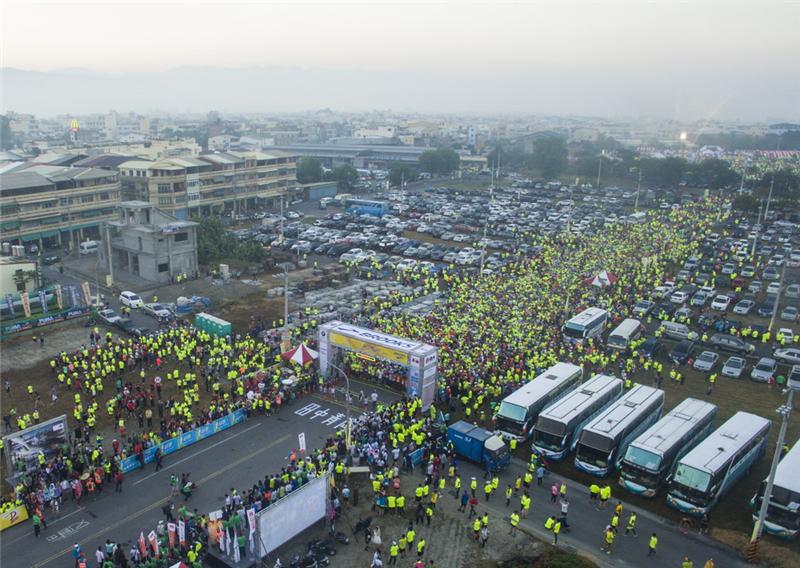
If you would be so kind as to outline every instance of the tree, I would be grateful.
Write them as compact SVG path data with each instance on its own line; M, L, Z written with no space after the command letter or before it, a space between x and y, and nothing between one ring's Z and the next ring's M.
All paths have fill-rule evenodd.
M688 169L688 163L684 158L670 157L661 160L661 177L664 184L672 186L677 186Z
M34 282L35 288L38 288L39 274L37 270L28 270L18 269L13 273L13 278L18 292L22 292L26 291L26 286L28 282Z
M712 189L721 189L736 184L740 176L730 168L730 164L726 161L715 158L710 158L702 161L694 166L691 171L694 182L700 185L707 185Z
M746 212L753 212L758 210L759 206L759 200L750 195L744 195L736 196L732 204L733 208L739 211Z
M449 148L440 148L435 150L428 150L419 156L418 161L421 170L433 174L447 175L455 171L459 168L460 158L458 154L453 150Z
M313 158L307 157L301 157L297 162L296 173L296 177L299 183L303 184L320 182L323 178L323 172L322 167L319 161Z
M419 177L419 173L417 169L405 164L391 164L389 171L389 181L392 186L399 186L404 182L406 183L416 181Z
M534 146L532 161L533 165L541 171L541 175L546 178L555 178L565 171L567 166L567 150L565 140L559 137L547 137L537 140Z
M341 165L333 170L330 175L330 179L337 182L337 191L340 193L345 193L354 192L359 179L359 175L355 168L349 165Z
M766 197L774 179L773 198L778 199L783 198L796 200L800 198L800 177L789 168L785 168L771 173L765 173L760 181L757 192L761 197Z

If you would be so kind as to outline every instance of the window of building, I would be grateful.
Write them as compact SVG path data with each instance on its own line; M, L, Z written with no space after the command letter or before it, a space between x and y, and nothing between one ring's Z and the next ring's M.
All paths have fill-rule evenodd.
M185 233L179 233L175 234L174 238L175 242L184 242L188 240L188 233L183 232Z
M172 193L172 188L171 184L158 184L157 189L158 193L161 194L165 194Z
M159 197L159 205L172 205L172 198L168 197Z
M104 192L99 194L99 199L102 200L108 200L110 199L110 195L108 192Z
M142 237L138 237L138 247L141 252L143 249L143 242Z
M167 272L169 269L169 263L162 263L158 264L158 272Z
M81 203L89 203L94 201L94 195L86 195L81 197Z

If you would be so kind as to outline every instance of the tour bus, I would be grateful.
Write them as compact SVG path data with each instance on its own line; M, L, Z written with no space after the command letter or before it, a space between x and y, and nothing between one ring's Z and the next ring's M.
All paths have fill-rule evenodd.
M600 308L591 307L578 314L568 321L562 328L562 332L566 341L573 343L581 343L588 339L598 337L602 334L609 315L607 311Z
M665 394L663 390L644 385L636 385L597 416L580 431L576 448L575 467L598 477L605 477L617 468L631 441L660 418L663 410Z
M607 346L624 352L628 350L631 343L641 337L643 327L640 320L628 318L621 322L610 334L607 341Z
M740 411L734 415L708 437L678 461L675 471L670 477L666 504L691 516L701 516L708 513L722 496L735 484L764 453L771 424L769 420L756 415Z
M519 441L524 441L530 436L533 425L543 408L561 398L580 383L582 376L582 371L581 367L568 363L559 362L532 380L504 398L501 402L496 418L497 432L505 439L515 438Z
M764 530L769 533L784 538L795 538L800 530L800 441L798 441L786 455L780 461L777 468L764 526ZM751 502L755 507L752 520L756 521L766 487L767 482L765 479Z
M575 449L577 438L576 434L592 419L621 396L623 383L620 379L609 375L596 375L589 380L557 401L551 404L540 413L533 431L532 449L555 461L564 459L569 452Z
M709 434L718 409L714 404L692 398L687 398L671 410L668 414L630 443L621 462L619 483L630 492L649 498L654 497L677 461Z
M381 217L389 212L389 204L385 202L372 200L352 198L348 198L345 202L346 213L349 213L359 215L371 215L377 217Z

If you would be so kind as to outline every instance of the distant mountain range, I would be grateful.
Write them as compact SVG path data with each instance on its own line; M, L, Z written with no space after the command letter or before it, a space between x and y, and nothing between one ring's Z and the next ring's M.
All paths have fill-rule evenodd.
M741 80L726 73L705 73L700 76L682 75L679 79L654 70L646 76L602 69L587 74L558 69L510 72L458 72L424 73L266 67L232 68L198 66L143 73L105 73L76 68L44 72L8 68L0 69L0 103L3 111L30 112L41 116L103 112L109 110L147 112L206 112L213 109L225 112L283 112L330 108L343 111L384 109L441 112L481 112L486 113L529 112L616 117L652 116L688 120L700 118L740 118L744 120L782 119L796 122L800 117L800 75L788 73L774 78L768 75Z

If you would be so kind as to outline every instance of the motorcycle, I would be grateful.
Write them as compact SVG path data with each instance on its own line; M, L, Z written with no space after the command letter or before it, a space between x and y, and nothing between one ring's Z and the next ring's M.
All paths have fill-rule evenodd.
M338 543L348 545L349 543L349 539L344 532L337 531L332 534L334 540Z
M311 541L308 545L308 551L317 554L322 554L330 556L336 555L336 546L335 541L330 539L322 540L317 540Z
M289 568L319 568L319 565L314 557L307 555L303 557L296 555L292 561L289 565Z

